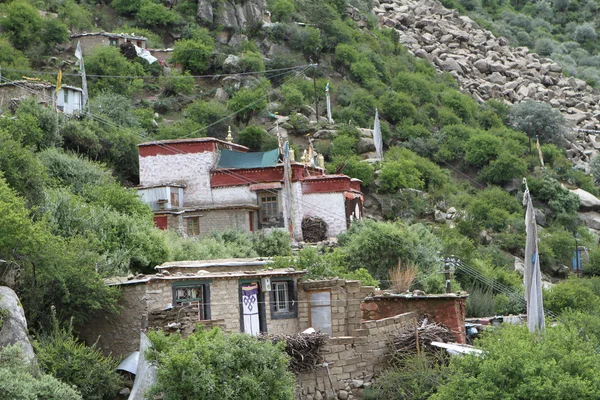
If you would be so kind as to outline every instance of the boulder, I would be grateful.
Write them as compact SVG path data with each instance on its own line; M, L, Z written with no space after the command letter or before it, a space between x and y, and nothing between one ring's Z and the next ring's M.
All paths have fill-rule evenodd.
M596 230L600 230L600 213L594 212L581 212L583 213L579 213L579 218L582 223L587 227Z
M18 297L14 291L10 288L5 286L0 286L0 309L3 314L3 322L0 331L0 347L11 345L19 345L23 350L24 355L32 361L35 357L34 352L28 336L27 322L25 317L24 312Z
M588 192L581 189L569 190L578 196L580 200L580 205L579 209L582 211L593 211L600 212L600 199Z
M372 152L376 150L374 141L372 138L368 138L362 137L359 141L357 145L357 149L359 154L370 152Z
M222 67L225 72L233 73L238 72L240 60L240 57L239 57L235 55L231 54L226 57L226 58L223 63Z
M336 130L318 130L313 136L314 138L323 139L332 139L336 137L337 137L338 133Z

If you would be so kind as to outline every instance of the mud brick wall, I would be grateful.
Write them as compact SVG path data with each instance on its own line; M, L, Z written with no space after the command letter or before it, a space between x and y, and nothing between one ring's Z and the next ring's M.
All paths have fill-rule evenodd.
M467 296L460 296L452 294L446 295L418 296L411 296L413 297L397 295L367 297L361 305L362 315L363 320L375 320L392 316L407 312L415 312L419 317L425 314L431 319L448 327L455 333L457 343L466 343L465 326L465 309Z
M297 395L300 400L314 400L332 398L338 398L340 392L345 391L347 395L349 390L359 396L363 389L359 387L353 387L353 382L367 382L388 367L391 356L391 345L393 337L399 332L412 326L416 317L415 313L405 313L394 317L373 321L364 321L354 332L355 336L330 337L321 352L322 356L328 367L320 366L316 370L299 374L297 378Z

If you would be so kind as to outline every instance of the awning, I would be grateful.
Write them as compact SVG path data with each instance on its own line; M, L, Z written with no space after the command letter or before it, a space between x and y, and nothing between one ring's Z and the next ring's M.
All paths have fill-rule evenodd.
M217 168L257 168L273 166L277 165L279 156L279 150L277 149L265 152L252 152L248 153L222 149L218 163Z

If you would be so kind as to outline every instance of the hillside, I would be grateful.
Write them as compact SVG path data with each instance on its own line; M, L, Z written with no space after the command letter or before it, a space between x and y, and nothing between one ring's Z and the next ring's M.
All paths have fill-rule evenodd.
M86 324L98 310L117 312L118 293L104 285L102 278L153 272L153 266L170 260L276 256L278 265L308 269L310 278L338 275L388 287L390 270L399 264L415 271L414 289L442 292L441 258L454 254L484 278L496 280L518 294L523 291L519 271L525 240L522 177L526 177L536 205L542 267L547 284L568 276L575 240L588 251L583 273L594 276L600 269L600 202L597 181L600 177L599 143L593 131L600 130L600 98L593 80L577 78L554 53L537 54L481 27L498 27L498 14L485 21L482 13L471 18L432 0L340 1L257 0L212 2L202 1L114 0L110 3L16 0L0 5L0 61L2 86L15 86L27 95L2 98L0 125L0 206L5 217L0 224L0 258L21 271L19 291L31 327L41 333L50 332L55 321L48 311L52 306L60 323ZM340 172L362 180L368 221L356 224L330 249L305 248L292 257L287 233L249 235L239 232L222 232L199 240L154 228L151 211L131 188L139 183L137 144L151 140L211 136L224 139L230 127L235 142L262 151L277 148L277 133L289 140L298 160L312 139L315 150L325 158L327 172ZM94 48L82 46L89 93L89 110L74 118L53 109L54 88L61 70L62 85L80 88L82 83L73 34L112 32L113 42L127 37L167 56L151 65L130 44L116 47L107 42ZM513 294L496 292L458 270L452 280L455 289L470 291L469 314L478 316L522 311ZM386 150L383 160L376 159L372 129L377 109ZM326 86L331 97L333 122L326 117ZM443 3L467 13L483 7ZM581 42L595 55L591 41ZM535 140L540 139L541 167Z

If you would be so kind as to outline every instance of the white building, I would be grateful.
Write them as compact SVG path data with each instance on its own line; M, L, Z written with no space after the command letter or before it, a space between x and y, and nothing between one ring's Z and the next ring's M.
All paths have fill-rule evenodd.
M246 147L213 138L199 138L148 142L139 145L140 182L139 195L154 211L156 225L162 229L175 229L187 236L202 236L214 231L220 231L234 228L249 232L270 228L289 228L297 240L302 240L302 219L309 216L319 217L327 223L327 237L336 236L347 229L352 219L361 218L363 200L359 180L343 175L328 175L321 169L294 162L291 166L290 192L284 188L284 166L279 160L279 150L262 153L249 153ZM291 217L287 222L284 215Z

